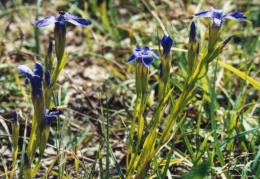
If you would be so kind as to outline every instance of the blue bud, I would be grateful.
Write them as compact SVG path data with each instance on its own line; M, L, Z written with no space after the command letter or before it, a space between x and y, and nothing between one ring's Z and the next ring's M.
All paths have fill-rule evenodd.
M28 156L26 152L24 154L24 167L27 168L31 168L31 164L30 164Z
M46 70L45 75L45 86L50 87L51 85L51 80L50 71L48 70Z
M195 40L196 36L196 28L195 23L193 20L190 26L190 40Z
M32 87L32 96L34 99L43 96L42 84L43 74L43 67L41 63L36 63L33 71L27 66L25 65L21 65L17 67L18 71L25 75L30 82Z
M53 40L50 40L49 45L48 51L47 55L52 55L53 51Z
M164 35L164 36L161 40L160 42L163 47L163 55L169 55L171 50L172 44L173 46L173 41L171 37L166 35Z
M225 45L232 39L234 35L230 35L229 37L222 42L221 43Z
M19 122L18 123L18 118L17 111L14 111L14 118L13 123L18 124Z

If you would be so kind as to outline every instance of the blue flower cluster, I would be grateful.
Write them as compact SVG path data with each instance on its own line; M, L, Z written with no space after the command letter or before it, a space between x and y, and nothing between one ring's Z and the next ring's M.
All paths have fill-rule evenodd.
M43 67L41 63L36 63L33 72L28 66L24 65L21 65L17 67L18 71L25 75L31 84L32 88L32 94L33 98L42 97L43 95L42 85L43 71Z

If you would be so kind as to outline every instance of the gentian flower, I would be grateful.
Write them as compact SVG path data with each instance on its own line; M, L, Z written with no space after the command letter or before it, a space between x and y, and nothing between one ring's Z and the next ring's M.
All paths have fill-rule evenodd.
M39 20L31 23L34 25L38 25L36 26L39 27L39 28L47 26L55 23L55 25L65 25L66 20L67 21L75 25L79 26L84 27L90 24L88 22L87 20L82 18L78 18L77 16L73 14L68 12L60 11L58 16L49 16L43 19L44 20ZM56 24L57 23L59 24Z
M28 66L24 65L21 65L17 67L18 71L25 75L31 84L32 88L32 95L33 99L37 98L38 97L42 97L43 95L42 85L43 73L43 67L41 63L36 63L33 72Z
M149 67L153 61L153 57L160 59L160 58L161 57L148 47L146 46L142 48L138 47L140 46L135 46L133 49L133 53L130 57L126 63L128 64L134 61L135 60L137 61L136 72L136 78L135 83L136 81L136 86L137 96L144 96L146 92L148 85L148 79Z
M190 26L190 36L189 40L195 40L196 38L196 28L195 23L193 20Z
M225 19L229 19L242 20L247 18L243 13L239 12L234 12L224 15L222 10L218 10L213 7L212 6L211 11L203 11L195 14L192 16L199 17L209 17L213 19L213 23L211 27L210 25L209 32L209 40L208 49L208 53L210 53L214 52L220 33L220 31L221 25L224 20Z
M216 9L213 7L212 6L211 11L203 11L195 14L192 16L199 17L209 17L213 19L213 26L215 26L220 27L222 23L225 18L228 19L243 20L247 18L243 13L239 12L234 12L224 15L223 16L223 11L221 10Z
M50 71L51 73L53 62L53 58L54 60L53 53L53 40L50 40L48 49L47 54L45 60L45 69Z
M160 42L163 47L163 55L169 55L171 50L172 44L173 46L173 41L171 37L166 35L164 35Z
M29 161L32 163L34 159L35 153L37 149L40 139L40 134L43 128L45 120L44 108L43 89L42 80L43 82L43 67L41 63L36 63L33 72L28 66L24 65L21 65L17 67L18 71L26 75L27 78L31 84L32 88L32 100L34 108L34 115L32 125L32 129L31 136L35 136L30 138L28 145L27 150L26 149L28 155Z
M40 138L39 148L40 158L41 159L43 155L46 148L46 146L48 139L49 135L50 125L53 119L62 114L62 112L58 110L51 110L53 109L47 110L49 109L45 108L45 124L42 132Z
M199 43L196 37L196 26L194 21L193 20L190 26L190 34L188 46L188 62L189 72L192 73L192 69L194 69L194 67L197 63L198 62L199 48Z
M46 125L50 126L49 125L51 124L52 120L56 118L58 116L62 114L62 111L56 110L57 111L53 110L55 111L49 110L46 108L45 109L45 121Z
M130 57L126 63L128 64L134 61L135 60L137 60L138 63L141 63L145 65L145 67L149 67L153 61L153 57L158 58L156 59L160 59L160 56L148 47L146 46L142 48L140 48L140 46L136 45L138 46L133 47L133 53Z
M53 24L55 24L54 32L55 40L55 45L56 55L59 63L61 61L64 51L65 42L66 30L65 23L66 21L78 26L84 27L90 24L88 22L86 19L80 18L79 18L75 15L71 13L63 11L60 11L58 16L49 16L42 20L39 20L31 23L39 28L47 26Z
M163 48L163 52L162 61L160 64L159 69L160 74L159 83L158 91L159 95L158 96L160 102L161 100L165 94L167 90L167 87L170 75L171 62L171 58L172 59L170 54L172 45L173 45L173 41L171 37L166 35L164 35L160 42Z
M19 124L18 119L17 111L14 111L14 118L13 123L18 124Z

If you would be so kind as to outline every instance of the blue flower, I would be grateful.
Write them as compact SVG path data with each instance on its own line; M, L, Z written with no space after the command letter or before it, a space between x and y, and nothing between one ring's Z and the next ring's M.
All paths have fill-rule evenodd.
M59 15L55 16L49 16L43 19L44 20L39 20L31 23L34 25L38 25L36 26L39 27L39 28L47 26L55 23L57 26L57 24L64 25L66 21L78 26L84 27L90 24L88 22L87 20L82 18L78 18L77 16L73 14L68 12L61 11L60 10Z
M164 35L160 42L163 47L163 55L169 55L171 50L172 44L173 46L173 41L171 37L166 35Z
M60 11L58 16L49 16L42 20L39 20L31 23L34 25L35 25L40 28L43 27L53 24L55 24L54 32L55 42L55 46L56 56L58 60L58 63L60 63L62 59L64 53L65 45L66 30L65 23L66 21L78 26L84 27L90 24L88 22L86 19L80 18L79 18L75 15L71 13L63 11Z
M195 14L192 16L199 17L209 17L213 19L213 26L215 26L220 27L222 23L225 18L228 19L243 20L247 18L243 13L239 12L234 12L224 15L223 16L223 11L221 10L216 9L213 7L212 6L211 11L203 11Z
M48 50L47 55L52 55L53 51L53 40L50 40Z
M193 20L190 26L190 40L195 40L196 36L196 28L195 23Z
M133 53L130 57L126 63L128 64L134 61L135 60L137 60L138 63L142 63L146 66L144 67L149 67L153 61L153 57L158 58L156 59L160 59L160 56L148 47L146 46L142 48L140 48L140 46L136 45L138 46L133 47Z
M54 109L54 111L50 110L49 111L46 107L45 110L45 124L50 125L53 119L62 114L62 112L58 110L55 111Z
M14 116L13 123L19 124L18 123L18 118L17 111L14 111Z
M42 85L43 73L43 67L41 63L36 63L33 72L28 66L24 65L21 65L17 67L18 71L25 75L31 84L32 88L32 96L35 98L44 96L43 95Z

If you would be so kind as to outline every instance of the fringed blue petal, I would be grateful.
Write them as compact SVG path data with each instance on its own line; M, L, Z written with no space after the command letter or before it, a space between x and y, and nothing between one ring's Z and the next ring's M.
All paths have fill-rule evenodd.
M65 14L67 18L70 18L75 19L79 17L74 14L69 12L66 12Z
M38 62L38 63L35 64L34 71L34 75L36 75L40 77L42 80L43 76L43 68L42 64Z
M57 22L55 17L53 16L49 16L45 18L46 19L36 21L31 23L34 25L38 25L36 26L39 27L39 28L47 26L55 23L56 22Z
M34 74L33 72L28 66L24 65L19 65L17 69L19 72L25 75L26 75L27 79L30 81L32 77Z
M150 51L147 51L149 55L151 55L158 59L160 59L161 58L159 54L156 53L152 50L148 50Z
M204 11L197 13L192 16L199 17L211 17L212 19L213 12L209 11Z
M139 57L141 56L137 53L133 53L130 57L126 63L127 64L131 63L132 62L138 58Z
M247 18L242 12L233 12L228 14L227 14L223 16L223 18L232 19L239 20L243 20Z
M50 125L53 119L54 119L58 116L62 114L62 112L60 111L54 111L49 113L49 111L46 107L45 109L45 123L48 125Z
M213 26L220 27L223 21L221 19L215 18L213 20Z
M150 55L142 55L142 60L143 64L147 67L149 67L153 61L153 57Z
M133 53L139 52L143 49L138 45L136 46L134 46L133 49Z
M85 27L85 26L89 25L88 21L86 19L80 18L76 18L74 19L69 19L65 20L77 26Z

